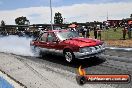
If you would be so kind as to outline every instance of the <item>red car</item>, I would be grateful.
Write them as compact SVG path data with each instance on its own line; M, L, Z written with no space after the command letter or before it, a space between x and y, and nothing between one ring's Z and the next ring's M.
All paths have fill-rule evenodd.
M37 39L32 41L31 44L30 44L33 50L41 55L43 53L53 53L60 54L64 55L66 61L70 63L71 62L75 60L73 59L81 59L88 58L92 57L97 56L101 53L104 52L105 49L104 44L102 41L88 38L84 38L80 37L79 36L76 32L65 30L52 30L50 31L46 31L41 34L40 35Z

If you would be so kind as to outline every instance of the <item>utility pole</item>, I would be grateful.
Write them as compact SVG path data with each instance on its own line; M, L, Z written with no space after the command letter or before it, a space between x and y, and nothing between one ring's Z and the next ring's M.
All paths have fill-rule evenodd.
M108 15L108 11L107 13L107 22L109 18Z
M51 26L52 31L53 30L53 26L52 15L52 4L51 0L50 1L50 6L51 18L51 22L50 20Z

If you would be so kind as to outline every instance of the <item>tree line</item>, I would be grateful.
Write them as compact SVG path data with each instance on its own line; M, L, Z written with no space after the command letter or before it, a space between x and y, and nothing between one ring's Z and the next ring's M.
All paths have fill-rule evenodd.
M15 24L18 25L29 25L30 23L30 21L26 18L28 17L20 16L22 17L17 17L15 20ZM63 18L61 13L60 12L56 12L54 16L54 24L63 24L64 23L64 19L66 18ZM4 20L2 20L1 23L1 27L3 27L3 29L6 24ZM132 18L132 14L130 14L130 18ZM72 23L76 23L78 22L74 22Z

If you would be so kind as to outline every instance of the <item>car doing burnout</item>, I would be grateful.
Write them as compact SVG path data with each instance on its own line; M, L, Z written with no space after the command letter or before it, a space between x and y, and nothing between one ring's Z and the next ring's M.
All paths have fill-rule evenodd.
M45 31L41 34L40 35L39 37L34 40L31 41L30 46L32 47L33 51L39 54L40 55L44 54L45 53L56 53L64 55L66 61L70 63L71 62L75 60L76 59L81 59L88 58L92 57L97 56L103 52L104 52L105 48L104 47L104 43L102 41L94 39L88 38L79 37L78 33L72 31L66 30L51 30L49 31Z

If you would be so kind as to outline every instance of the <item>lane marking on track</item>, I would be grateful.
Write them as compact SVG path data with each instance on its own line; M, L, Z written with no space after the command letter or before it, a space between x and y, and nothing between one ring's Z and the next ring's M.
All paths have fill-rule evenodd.
M128 51L132 51L132 48L125 48L113 47L106 47L106 49L115 50L126 51L130 52Z

